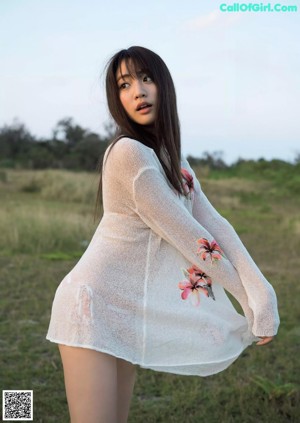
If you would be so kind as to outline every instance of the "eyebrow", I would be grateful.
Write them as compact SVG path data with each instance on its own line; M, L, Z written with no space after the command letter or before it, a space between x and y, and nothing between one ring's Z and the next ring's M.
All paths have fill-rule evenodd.
M117 82L121 79L125 79L127 77L131 77L131 75L129 74L122 74L124 75L120 75L118 79L117 77Z
M128 74L124 74L120 75L117 79L117 83L120 79L126 79L124 78L128 77L132 78L132 75ZM137 74L135 75L139 76L145 73L147 73L147 71L145 70L141 70L135 73Z

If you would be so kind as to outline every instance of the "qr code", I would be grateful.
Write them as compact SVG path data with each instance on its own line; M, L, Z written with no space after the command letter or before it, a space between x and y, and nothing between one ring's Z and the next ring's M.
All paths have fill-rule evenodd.
M2 417L3 421L33 421L33 390L3 390L2 393L3 393L2 404L3 404Z

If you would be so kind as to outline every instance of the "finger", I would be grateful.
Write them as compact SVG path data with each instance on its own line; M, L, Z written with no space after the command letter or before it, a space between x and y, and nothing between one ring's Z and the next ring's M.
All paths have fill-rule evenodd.
M270 341L271 343L271 339L262 339L262 340L257 342L256 345L265 345L269 343Z
M264 345L271 342L273 339L273 337L262 337L262 340L256 343L256 345Z

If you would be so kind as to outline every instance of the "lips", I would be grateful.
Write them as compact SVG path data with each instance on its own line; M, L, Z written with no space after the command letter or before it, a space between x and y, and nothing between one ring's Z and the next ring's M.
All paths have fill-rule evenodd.
M153 106L149 103L143 102L141 103L139 103L136 109L136 111L138 111L148 107L149 107Z

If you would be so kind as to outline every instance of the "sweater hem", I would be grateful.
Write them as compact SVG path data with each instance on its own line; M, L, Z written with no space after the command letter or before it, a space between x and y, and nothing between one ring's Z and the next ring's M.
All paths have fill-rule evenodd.
M106 353L113 356L124 360L134 365L137 365L144 369L149 369L154 371L158 371L188 376L199 376L203 377L215 374L220 372L224 370L232 364L242 353L250 344L245 344L237 353L232 356L224 358L223 360L199 363L199 362L188 363L186 362L178 364L170 365L163 365L151 363L145 363L142 361L137 361L111 351L111 350L104 348L99 348L95 346L87 344L79 344L75 342L68 342L56 339L46 335L46 339L51 342L68 346L84 348L91 349L100 352ZM199 366L199 367L208 365L209 366L216 364L216 365L220 365L223 363L225 367L214 372L210 372L207 374L187 373L183 371L176 370L176 368L194 366Z

